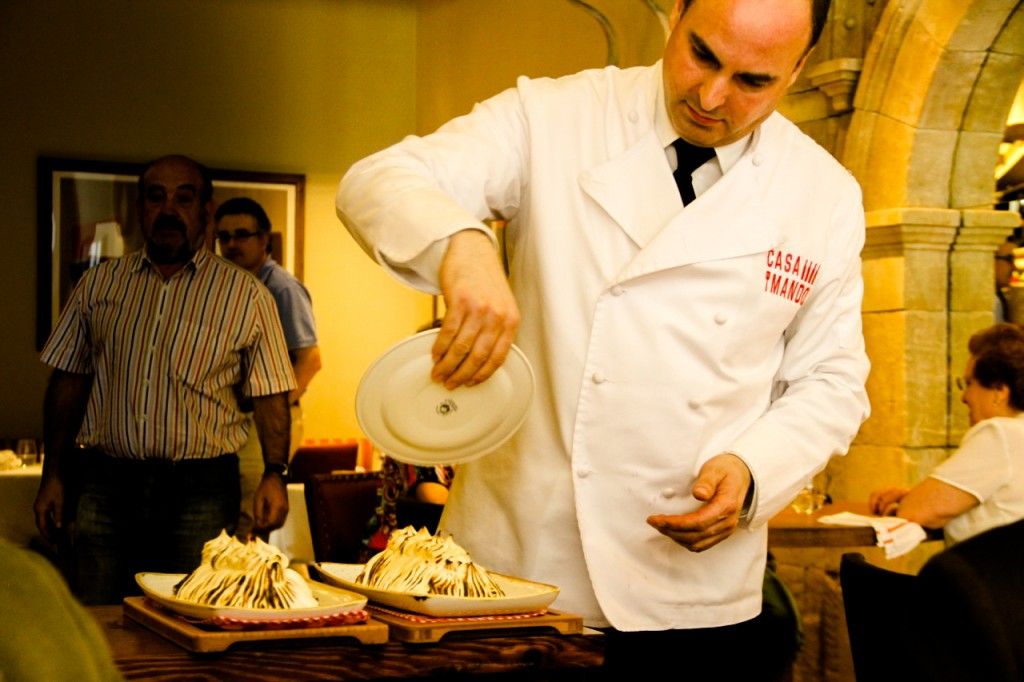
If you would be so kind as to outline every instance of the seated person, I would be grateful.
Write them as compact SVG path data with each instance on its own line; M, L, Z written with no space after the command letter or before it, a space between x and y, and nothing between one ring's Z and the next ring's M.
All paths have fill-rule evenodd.
M956 453L935 468L927 478L912 488L889 488L871 493L869 501L871 512L883 515L897 515L931 529L943 529L947 544L954 544L991 528L1024 518L1024 338L1024 328L1011 323L999 323L976 333L970 338L968 346L970 353L963 378L957 380L962 392L961 400L968 406L971 426Z
M0 601L4 613L0 620L0 680L32 680L90 682L122 681L122 675L115 666L106 638L91 614L74 598L61 575L47 559L31 550L11 544L0 538Z
M381 474L383 480L380 490L379 504L375 514L369 522L364 543L366 547L364 560L386 548L389 535L394 529L408 525L427 527L430 532L435 532L438 518L447 498L454 472L452 467L445 466L427 467L402 464L384 455Z

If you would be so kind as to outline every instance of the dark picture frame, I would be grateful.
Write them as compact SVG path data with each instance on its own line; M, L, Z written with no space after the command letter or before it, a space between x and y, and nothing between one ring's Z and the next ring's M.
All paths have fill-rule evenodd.
M143 240L137 213L137 178L145 163L120 162L40 156L37 163L37 219L38 223L37 272L37 346L41 349L54 326L76 282L87 269L107 259L116 258L142 248ZM301 280L303 276L305 175L211 168L215 206L232 197L247 196L262 204L272 222L271 245L273 259ZM211 213L208 246L216 253Z

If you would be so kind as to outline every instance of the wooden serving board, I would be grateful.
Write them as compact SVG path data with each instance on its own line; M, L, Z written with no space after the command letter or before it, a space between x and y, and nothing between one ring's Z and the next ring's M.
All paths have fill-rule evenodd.
M413 643L428 643L437 642L446 635L454 633L503 635L550 634L552 630L560 634L579 634L584 631L582 616L551 610L537 614L527 614L452 618L428 616L394 610L371 603L367 608L373 619L387 624L390 640Z
M143 597L126 597L123 601L124 615L163 636L178 645L192 652L220 652L239 642L336 637L351 637L364 644L382 644L388 642L388 626L374 618L360 624L282 629L248 630L220 630L206 629L162 608Z

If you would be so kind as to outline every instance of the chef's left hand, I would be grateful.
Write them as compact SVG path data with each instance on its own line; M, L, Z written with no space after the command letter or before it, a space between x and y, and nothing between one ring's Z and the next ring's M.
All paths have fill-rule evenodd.
M261 531L271 531L282 527L287 517L289 509L286 484L279 475L271 473L263 476L254 494L254 502L253 519L255 529Z
M653 515L647 518L647 523L660 532L691 551L699 552L710 548L729 537L738 525L747 490L751 483L751 474L745 463L735 455L724 453L711 458L702 466L692 490L693 497L705 503L701 507L691 513L680 515Z

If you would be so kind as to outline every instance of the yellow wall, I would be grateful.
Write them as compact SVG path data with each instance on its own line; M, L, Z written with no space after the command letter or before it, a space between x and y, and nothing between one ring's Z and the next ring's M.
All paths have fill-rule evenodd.
M171 151L188 154L213 167L306 174L305 282L313 295L324 365L304 400L306 437L357 436L353 397L363 371L384 350L430 320L430 299L398 285L358 249L334 216L333 196L338 179L352 162L415 131L427 132L486 97L513 85L517 75L556 76L607 63L605 35L595 18L568 0L518 0L514 3L471 0L146 0L62 0L50 2L7 0L0 4L0 159L0 203L4 208L0 257L0 369L0 439L42 434L41 404L47 374L35 347L36 252L35 161L39 154L140 162ZM644 2L595 1L613 25L620 66L654 62L664 39L660 23Z
M353 161L400 138L415 128L416 5L410 0L147 0L61 1L5 0L0 6L0 205L3 209L0 261L0 438L42 434L41 406L47 370L39 363L35 343L36 258L35 161L39 154L139 162L169 152L182 152L214 167L307 174L305 281L313 294L325 368L314 380L305 403L307 437L356 435L353 399L359 376L376 355L429 319L430 299L399 286L359 250L334 216L333 193L340 176Z
M517 0L513 2L481 2L477 0L419 0L417 69L418 131L428 132L452 117L468 112L474 103L514 85L517 76L559 76L606 65L608 53L605 34L597 20L570 0ZM619 66L630 66L653 63L659 58L665 36L658 18L643 2L627 2L623 0L598 0L590 3L605 15L614 33ZM662 0L661 5L670 6L670 2Z

